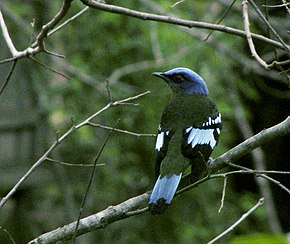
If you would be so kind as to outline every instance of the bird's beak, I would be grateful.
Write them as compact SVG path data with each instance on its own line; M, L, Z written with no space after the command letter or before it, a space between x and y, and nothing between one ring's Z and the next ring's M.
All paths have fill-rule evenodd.
M161 78L164 78L164 76L163 72L154 72L153 75Z

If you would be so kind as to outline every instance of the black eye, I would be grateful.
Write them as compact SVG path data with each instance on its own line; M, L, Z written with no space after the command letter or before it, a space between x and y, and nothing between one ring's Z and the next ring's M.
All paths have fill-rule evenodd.
M176 75L172 77L175 83L180 83L184 81L184 79L182 75Z

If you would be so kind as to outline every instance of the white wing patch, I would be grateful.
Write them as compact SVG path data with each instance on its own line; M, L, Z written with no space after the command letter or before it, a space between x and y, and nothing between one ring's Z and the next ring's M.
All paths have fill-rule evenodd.
M170 131L169 130L165 131L162 131L162 129L160 125L159 125L158 129L158 133L156 143L155 148L157 151L161 151L159 150L163 147L164 143L164 138L167 136L168 137L170 133Z
M164 143L164 132L160 132L157 136L156 144L155 148L157 151L161 151L160 150L162 147Z
M208 119L209 120L201 125L204 127L214 125L221 123L221 115L219 112L219 115L214 119L213 120L210 116Z
M216 146L217 142L217 141L214 136L214 133L220 134L220 128L218 128L218 126L221 122L221 114L219 113L217 117L213 119L209 117L207 122L204 122L201 126L205 128L193 128L192 126L185 129L185 132L190 134L189 135L187 141L188 144L191 144L192 149L193 148L197 145L205 145L205 144L209 145L212 149Z
M192 149L193 148L197 145L201 145L208 144L213 149L215 146L217 142L214 137L214 129L205 129L191 128L191 130L188 138L187 141L188 144L191 144Z

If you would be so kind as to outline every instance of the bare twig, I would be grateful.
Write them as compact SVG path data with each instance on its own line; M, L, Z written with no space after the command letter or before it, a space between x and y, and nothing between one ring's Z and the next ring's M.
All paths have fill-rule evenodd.
M62 73L50 67L44 63L40 61L33 57L29 57L31 60L45 68L54 73L61 76L66 79L69 80L70 80L70 77L69 77Z
M264 198L260 198L256 205L250 209L247 213L243 214L242 217L226 230L209 242L207 243L210 244L211 244L215 242L227 234L235 228L242 222L251 214L257 209L264 204Z
M79 12L64 22L56 28L51 31L47 34L47 38L48 37L54 34L61 29L71 22L76 19L89 10L89 7L86 7Z
M13 43L10 37L6 26L1 12L0 15L0 22L2 31L9 49L12 54L12 58L10 58L0 61L0 64L12 61L18 59L30 56L32 56L40 52L42 52L46 51L44 43L44 39L48 37L48 32L54 28L63 18L67 13L71 5L72 0L64 0L61 8L58 13L54 16L52 20L42 27L42 29L38 35L37 37L37 41L30 46L32 47L29 47L22 51L17 51L13 44Z
M137 133L125 130L115 128L114 127L114 131L126 134L135 136L139 137L146 136L153 137L157 135L153 134L147 134ZM106 126L95 123L89 122L88 125L95 127L104 128L102 129L111 130L113 129L113 127Z
M260 177L268 180L280 187L280 188L284 190L290 195L290 190L278 181L264 174L290 174L290 172L280 171L275 171L259 170L255 170L242 166L231 163L227 163L227 165L235 168L242 169L241 173L255 174L258 177ZM227 174L227 175L236 173L236 171L232 171L225 174ZM271 210L275 211L276 210L271 208ZM267 191L266 194L269 195L269 194ZM263 192L265 192L265 191L260 190ZM277 230L279 230L278 228ZM269 198L270 200L270 197Z
M223 32L230 34L237 35L242 37L246 37L246 33L244 31L229 27L228 26L212 24L203 22L195 21L190 21L182 19L166 16L147 13L142 12L129 9L113 5L106 4L102 3L92 0L81 0L84 4L93 8L113 13L118 14L126 15L134 18L159 22L163 22L165 23L183 26L191 28L193 27L205 29L215 30ZM256 39L277 47L281 49L285 49L281 43L268 38L261 35L256 34L252 34L252 37Z
M89 179L88 184L85 191L81 204L77 221L76 225L75 230L72 241L74 242L76 237L77 237L77 233L80 222L80 221L82 214L83 209L86 199L87 198L90 187L91 186L95 171L97 164L98 161L108 141L111 134L114 129L113 127L112 130L110 130L107 136L98 153L95 159L94 160L94 166L91 172L90 178ZM116 125L118 122L117 120L117 122Z
M288 45L287 47L287 45L277 32L272 26L269 22L264 16L256 4L253 0L249 0L250 3L253 7L257 13L258 15L263 21L271 31L284 47L286 51L287 50L289 53L290 49Z
M169 7L171 7L172 8L180 4L186 0L181 0L179 1L178 1Z
M220 213L224 205L225 194L226 190L227 182L227 178L225 175L224 180L224 182L222 194L221 203L220 207L218 211L218 213Z
M273 5L262 5L263 7L270 8L276 8L285 7L289 14L290 14L290 7L289 9L290 2L286 2L286 0L282 0L283 2L283 4Z
M108 103L107 105L97 112L95 113L85 120L77 125L73 125L69 130L60 137L56 139L56 140L44 154L39 158L25 174L14 186L8 193L0 202L0 210L5 204L14 194L27 178L47 159L49 154L63 141L71 134L75 131L84 126L89 124L90 121L97 116L112 107L118 106L121 105L126 105L126 103L139 98L150 93L149 91L146 92L142 93L132 97L130 97L120 100L113 102Z
M222 16L216 23L216 24L220 24L220 23L227 15L232 8L236 1L237 0L233 0L229 7L227 9ZM213 29L207 36L204 40L206 41L211 36L214 31Z
M16 244L16 243L10 233L4 228L0 225L0 230L1 230L7 235L9 239L12 244Z
M12 40L10 36L5 22L1 11L0 9L0 24L3 36L6 43L12 55L12 56L16 56L18 52L14 45Z
M250 25L248 15L248 2L247 0L243 0L242 4L243 8L244 27L245 31L245 32L250 50L252 55L257 61L260 65L266 69L269 69L267 63L261 58L260 57L257 53L255 49L255 47L252 39L252 35L250 31Z
M49 31L53 29L63 18L67 13L71 5L72 0L64 0L61 8L58 13L54 16L52 20L45 25L43 26L41 31L38 35L36 39L37 39L36 44L32 44L32 47L37 46L42 50L44 50L44 40L47 36Z
M257 184L259 188L261 193L266 199L265 206L267 214L268 223L274 233L281 233L282 229L277 215L277 211L275 206L271 189L269 183L269 179L265 180L264 176L255 178ZM235 108L234 111L234 115L237 125L240 130L244 140L253 136L254 133L246 117L242 103L238 93L233 85L230 83L225 85L230 93L230 98ZM261 172L266 169L265 162L264 164L265 158L263 150L259 147L251 152L251 156L254 163L254 168Z
M66 166L75 167L94 167L94 164L83 164L69 163L57 160L47 157L46 160L50 162ZM106 164L97 164L97 166L103 166Z
M0 95L2 94L10 79L12 75L16 65L17 61L18 60L14 60L13 62L12 60L12 64L7 76L5 79L4 83L3 84L0 89Z

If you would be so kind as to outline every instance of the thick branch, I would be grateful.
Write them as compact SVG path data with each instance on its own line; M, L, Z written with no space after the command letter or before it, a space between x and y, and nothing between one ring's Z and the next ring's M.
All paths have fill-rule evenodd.
M132 198L115 206L111 206L100 212L89 216L80 220L80 224L78 229L77 236L78 236L96 229L104 228L109 224L122 219L145 212L143 210L132 213L131 211L142 208L149 201L150 191L143 194ZM290 115L288 118L279 124L267 129L266 129L235 147L213 161L210 166L212 172L216 171L224 166L229 162L234 161L261 145L269 141L290 133ZM53 243L62 240L68 240L72 238L74 234L76 223L76 221L74 222L52 231L44 234L29 242L30 244L35 243ZM207 180L207 178L203 178L198 184Z
M136 197L130 199L118 205L114 206L110 206L106 209L98 213L91 215L80 220L78 228L77 235L78 236L96 229L104 228L109 224L129 217L133 215L127 213L135 210L147 204L149 197L149 192L143 194ZM58 241L63 241L72 239L74 234L77 222L76 221L57 229L50 232L44 234L33 240L29 242L29 244L44 243L54 243Z
M246 37L246 33L244 31L229 27L222 25L213 24L202 22L196 21L192 21L161 15L146 13L125 8L98 2L93 0L81 0L84 4L93 8L101 10L112 13L120 14L129 16L134 18L159 22L164 22L170 24L178 25L187 27L191 28L193 27L205 29L215 30L243 37ZM277 47L281 49L285 49L281 43L257 34L252 34L252 38L259 40ZM289 51L289 46L288 49Z
M233 148L228 151L216 159L211 163L209 167L211 172L214 172L222 168L228 163L233 162L252 151L253 150L258 147L270 141L282 136L286 135L290 133L290 116L288 116L284 121L270 128L262 130L261 132L250 138Z

